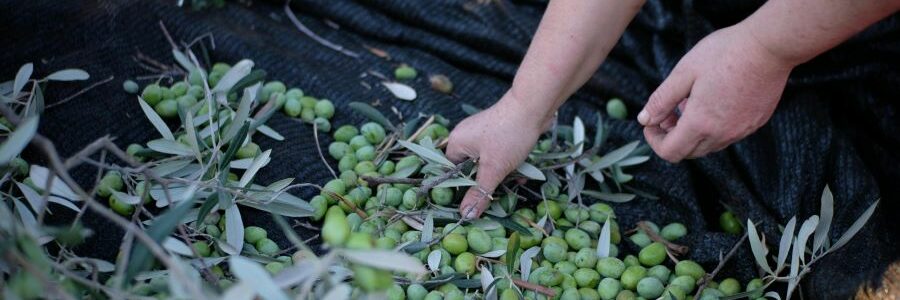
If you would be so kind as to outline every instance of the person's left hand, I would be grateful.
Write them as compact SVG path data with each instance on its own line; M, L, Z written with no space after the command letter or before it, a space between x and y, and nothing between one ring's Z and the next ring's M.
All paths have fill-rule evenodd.
M638 121L645 126L644 134L648 143L661 158L674 163L686 158L695 158L720 150L752 133L767 122L779 101L789 74L795 64L772 54L739 24L715 32L703 39L681 59L670 74L649 98L648 102L638 116ZM675 111L677 105L680 115Z

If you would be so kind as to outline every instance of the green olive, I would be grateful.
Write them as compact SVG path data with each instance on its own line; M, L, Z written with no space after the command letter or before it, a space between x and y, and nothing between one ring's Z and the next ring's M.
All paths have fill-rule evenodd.
M670 286L666 288L664 292L661 296L662 299L677 300L685 300L687 296L686 293L679 288Z
M351 268L354 276L354 283L364 291L369 292L383 291L394 285L393 277L390 272L365 266L358 266L358 265Z
M117 195L109 195L109 205L112 210L117 213L124 216L131 216L135 209L133 205L124 202L118 199Z
M128 79L130 80L125 80L123 83L123 90L130 94L135 94L139 91L139 87L137 83L132 80Z
M426 295L428 292L422 285L418 284L411 284L407 287L406 291L406 295L407 299L412 300L421 300L425 299Z
M313 120L313 122L318 130L322 132L330 132L331 128L331 124L329 120L324 118L318 117Z
M356 157L358 161L373 161L375 158L376 152L374 147L370 145L368 145L357 149L355 152ZM373 167L373 172L375 169L373 165Z
M407 156L400 159L396 164L395 168L395 172L399 172L403 170L412 169L415 171L409 172L413 174L419 169L423 163L419 157L415 156Z
M197 254L203 257L207 257L211 254L211 250L209 245L207 242L203 241L196 241L192 243L192 245Z
M325 243L334 247L342 246L346 241L350 234L351 228L347 216L339 206L331 206L326 213L325 220L322 227L322 238Z
M726 278L719 283L718 289L726 296L731 296L740 292L741 290L741 286L739 282L734 278Z
M637 286L639 281L646 276L646 269L641 266L630 266L625 269L620 278L620 280L624 289L635 290Z
M459 234L455 233L452 233L445 235L442 241L442 246L449 252L454 255L457 255L464 252L468 249L468 245L465 237Z
M349 249L363 250L372 249L374 244L371 234L364 232L364 230L360 229L359 232L351 232L346 242L345 247ZM368 224L374 224L367 221L360 225L362 227Z
M397 80L408 80L413 79L417 77L417 71L413 68L405 64L403 64L394 70L394 75Z
M403 289L400 285L394 284L389 288L388 288L386 296L386 300L403 300L407 298Z
M553 184L549 182L546 182L541 185L541 191L543 194L543 196L549 199L554 199L558 197L559 193L559 185L557 184Z
M390 161L384 161L378 168L377 172L382 175L386 176L390 175L394 172L395 164L394 162Z
M309 96L303 96L298 98L302 108L305 109L309 109L314 111L316 104L319 100L313 97Z
M546 268L544 272L538 273L537 280L539 284L546 286L556 286L561 284L564 279L563 274L557 270L553 268Z
M359 133L356 127L352 125L344 125L334 130L333 137L335 141L344 142L348 142L354 137L358 135Z
M641 231L637 232L628 238L633 242L633 243L639 247L644 248L648 246L652 243L652 241L647 234Z
M546 238L542 242L542 253L545 259L550 262L554 263L565 260L567 256L568 245L565 240L558 237L551 236Z
M432 200L435 204L443 206L449 205L453 199L453 189L449 188L436 187L431 189L430 194Z
M283 109L286 114L291 117L296 117L300 116L300 115L303 110L299 100L295 98L287 98L283 106Z
M542 217L545 215L549 215L549 217L555 220L559 219L562 214L562 209L556 201L550 201L546 200L537 204L537 209L536 215Z
M193 85L188 88L187 95L190 95L197 99L204 99L205 97L205 91L203 87L197 85Z
M589 219L589 211L574 206L564 210L565 219L573 223L579 223Z
M267 82L260 90L260 99L267 99L264 101L268 101L273 93L283 93L286 91L286 87L283 82L277 81Z
M367 141L373 144L377 144L381 143L384 139L386 134L384 128L380 124L372 122L368 122L370 123L363 124L360 129L362 135L365 137Z
M617 98L614 98L607 101L606 105L606 109L607 113L611 118L620 120L624 120L627 116L627 108L621 100Z
M487 232L480 228L474 227L468 230L467 235L467 242L472 252L479 254L485 253L491 251L492 246L491 239Z
M348 143L354 151L364 147L371 147L374 146L370 143L368 141L364 136L360 135L355 135L357 136L352 137Z
M757 298L762 297L764 290L763 291L764 286L764 282L760 279L759 278L755 278L748 282L745 288L745 292L749 292L754 291L749 297L754 299Z
M634 300L638 299L636 295L630 290L621 290L618 294L615 299L618 300Z
M583 268L592 268L596 266L598 259L596 252L596 250L592 248L586 247L578 250L575 256L574 262L578 267Z
M687 229L683 224L679 223L670 223L661 229L660 234L663 238L669 241L673 241L679 239L687 234Z
M666 246L658 242L654 242L647 246L643 248L639 253L639 261L644 265L650 267L658 265L664 261L666 257Z
M181 82L177 82L170 87L170 89L176 98L184 95L186 94L189 87L189 83L182 81Z
M416 188L412 188L405 191L403 195L402 204L402 208L408 210L412 210L418 208L424 204L424 197L418 197L417 193Z
M563 291L559 296L559 300L580 300L581 298L580 294L576 288L567 288L563 290Z
M476 258L474 254L467 252L463 252L454 259L454 263L453 267L457 272L464 273L468 275L472 275L476 270L476 264L475 260Z
M534 246L539 245L542 241L542 233L538 229L531 227L527 227L531 235L520 235L520 249L527 249Z
M649 299L655 299L661 295L664 291L664 287L661 281L654 277L645 277L638 282L637 287L637 291L640 296Z
M607 204L603 203L595 203L589 207L590 219L598 223L602 223L606 222L609 217L614 215L612 207Z
M622 287L620 281L614 278L607 277L600 281L599 285L597 288L600 299L608 300L609 299L614 299L619 292L621 291Z
M574 263L570 261L561 261L556 263L553 267L564 274L572 275L575 271L579 269L579 267Z
M719 222L722 229L727 233L736 235L742 233L743 229L740 223L732 212L726 211L720 215Z
M328 150L330 156L336 160L339 160L345 156L351 151L350 147L347 143L341 142L334 142L329 145Z
M591 288L589 288L585 287L587 288L582 288L578 289L578 292L581 300L601 300L601 297L597 289Z
M696 279L688 275L682 275L680 276L676 276L668 285L676 287L687 293L691 293L695 287Z
M342 172L349 170L353 170L353 168L357 165L358 161L355 155L356 154L350 155L348 152L348 155L346 155L339 160L338 169Z
M565 240L573 250L579 250L583 248L588 248L592 245L590 236L585 232L577 228L569 228L565 233Z
M509 288L505 289L501 289L503 290L499 293L499 300L520 300L519 295L516 291L516 290Z
M157 84L149 84L143 89L141 97L150 107L154 106L162 100L162 91L161 87Z
M699 300L717 300L723 297L725 297L724 293L715 288L705 288L701 293Z
M263 255L268 256L272 256L278 253L280 250L279 246L272 240L267 238L265 238L258 241L254 244L258 252Z
M355 167L354 165L353 171L354 171L359 174L366 174L375 172L376 168L373 162L371 161L360 161Z
M208 75L207 78L209 86L212 88L216 87L218 83L224 75L226 73L222 72L211 71Z
M300 113L300 119L307 123L313 123L316 117L315 112L313 109L305 108L303 108Z
M325 197L331 201L338 201L337 197L331 194L334 194L342 196L346 194L346 186L341 179L332 179L324 185L320 194Z
M121 175L118 171L109 171L102 177L98 185L97 194L102 197L109 197L113 191L121 191L124 186L124 182Z
M619 259L615 257L606 257L598 260L596 267L596 269L602 276L617 279L622 275L626 268L625 264Z
M662 282L668 282L671 275L671 271L665 266L663 265L657 265L648 269L647 276L653 277L658 279Z
M240 148L235 153L235 157L239 159L251 158L255 157L260 154L260 148L258 144L250 142Z
M596 271L592 269L588 268L580 268L574 272L573 276L575 279L579 287L596 287L600 280L600 274Z
M177 116L178 104L177 100L171 99L166 99L161 101L154 106L154 109L159 116L163 118L172 118Z
M216 62L218 63L214 63L210 70L211 72L226 73L232 68L229 64L222 62Z
M700 279L705 275L705 271L700 265L693 261L689 260L681 260L676 264L675 268L675 272L676 276L687 275L693 277L695 281Z
M375 248L379 249L388 250L393 249L397 244L396 239L386 236L385 236L378 238L375 242Z
M316 104L314 108L315 114L318 117L329 119L334 115L335 109L333 104L330 100L326 99L320 99Z
M142 199L142 203L146 204L150 202L152 199L151 195L150 195L149 191L144 192L147 188L147 182L145 181L140 181L135 185L135 189L134 194ZM209 225L216 224L214 223L213 223Z

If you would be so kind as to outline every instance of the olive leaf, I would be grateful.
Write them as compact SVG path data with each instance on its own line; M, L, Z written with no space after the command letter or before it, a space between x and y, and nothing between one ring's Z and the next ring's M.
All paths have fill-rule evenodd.
M206 217L218 203L218 194L214 193L208 197L204 201L199 210L196 218L195 222L199 227L203 221Z
M620 193L609 193L591 190L583 190L580 194L601 200L609 202L618 203L622 203L627 202L632 200L636 197L634 194Z
M230 68L222 77L212 90L212 92L216 98L216 100L219 104L226 105L227 103L227 94L237 82L249 74L254 64L251 60L243 59Z
M531 271L532 259L540 252L541 248L536 246L533 246L522 253L519 260L519 265L521 274L521 278L527 280L529 276Z
M610 253L611 237L611 230L610 225L611 221L607 220L602 227L598 239L598 243L596 248L597 254L599 258L604 258L609 257Z
M337 285L328 291L322 298L328 300L340 300L349 299L352 290L351 286L345 283L342 283Z
M495 282L493 275L490 271L486 266L482 265L481 268L481 283L482 289L484 293L484 298L482 299L489 300L496 300L497 298L496 290L493 286L494 280Z
M122 192L116 191L112 191L112 193L115 197L118 200L125 203L132 205L136 205L140 203L141 202L141 198L139 196L127 194Z
M476 114L482 110L483 109L478 108L468 104L463 103L462 105L461 103L461 108L463 111L464 112L469 115L473 115Z
M270 157L271 153L271 149L270 149L263 152L256 157L241 177L239 182L239 186L244 187L248 186L250 182L255 176L260 169L265 166L271 161Z
M46 189L50 186L51 202L53 198L62 198L59 200L74 201L81 201L81 198L61 179L57 176L50 176L50 173L48 169L44 167L36 165L31 165L29 176L36 187Z
M622 167L637 165L645 162L649 160L651 156L640 155L642 156L634 156L623 159L616 163L617 166Z
M35 217L29 209L22 202L18 200L13 198L12 200L14 204L15 209L20 219L24 225L25 230L36 237L43 235L38 232L39 225L38 225Z
M191 249L188 245L181 241L177 239L171 237L167 237L161 244L164 248L176 254L187 256L193 256Z
M260 125L256 127L256 130L265 135L277 141L282 141L286 138L270 127L266 125Z
M173 206L161 215L158 215L154 222L146 229L146 234L158 243L170 235L178 224L180 224L183 217L193 206L193 201L184 201L183 203ZM127 266L124 275L124 282L128 282L138 273L149 268L153 262L149 249L142 243L134 243L130 256L131 260Z
M594 143L592 148L596 149L600 149L603 145L605 141L607 136L605 133L605 125L602 116L602 114L598 112L597 115L596 129L594 139Z
M425 268L418 259L412 257L407 254L399 252L383 250L346 250L341 253L344 258L356 263L390 271L397 271L414 274L423 274L427 272Z
M24 148L29 144L31 140L36 134L39 121L37 116L27 119L18 126L7 138L0 146L0 165L6 165L14 158L19 155Z
M414 100L417 96L416 91L411 87L407 85L401 83L393 82L381 82L382 85L398 99L403 100L410 101Z
M233 257L239 255L243 247L244 237L244 228L242 218L239 210L236 205L233 204L226 208L224 216L226 219L225 225L226 243L229 247L222 247L222 250Z
M442 257L442 253L438 250L433 250L428 254L427 259L427 264L429 269L433 271L438 271L440 266L440 262Z
M868 220L874 212L875 209L880 201L876 201L871 205L867 209L845 232L829 249L828 252L839 249L851 239L852 239L859 230L866 224Z
M18 70L13 84L12 95L9 100L16 100L20 91L22 90L29 80L33 72L33 63L27 63Z
M192 156L193 152L190 147L179 142L173 140L163 139L158 139L147 142L147 147L155 151L160 153L176 155L181 156Z
M753 255L758 265L765 271L770 274L774 273L771 268L770 268L766 259L766 254L765 247L760 239L755 226L752 221L748 219L747 222L747 230L748 240L750 244ZM792 264L792 268L797 264Z
M256 97L251 95L256 95L261 85L260 83L257 84L245 89L244 93L234 117L230 125L222 137L223 140L230 140L238 133L249 117L251 106Z
M242 78L230 88L228 93L232 93L240 91L246 88L255 84L260 83L265 79L267 75L266 71L260 69L256 69L251 71L251 72ZM264 99L260 101L266 101L272 99Z
M55 81L77 81L86 80L90 77L88 73L83 70L79 69L65 69L52 73L44 79Z
M27 105L24 116L28 118L37 117L43 113L44 107L44 99L43 92L39 84L34 88L34 92L31 97L31 101Z
M516 171L528 178L533 180L544 181L546 180L546 176L539 169L533 165L527 162L523 162L517 167Z
M451 178L446 180L435 186L437 188L448 188L457 187L474 186L478 183L473 180L466 178L458 177L460 178Z
M413 152L417 155L431 162L443 165L447 167L454 167L455 165L451 162L438 150L432 147L430 148L421 145L406 141L402 140L396 141L402 146L407 149Z
M184 53L176 48L173 48L172 51L173 56L177 63L179 63L184 69L189 71L197 68Z
M175 140L174 136L171 131L161 117L156 113L154 109L147 104L139 95L138 100L139 104L145 115L150 122L154 126L164 139L169 140Z
M431 242L434 229L434 224L433 215L430 211L426 216L421 232L421 237L420 242L427 243Z
M780 241L779 250L777 258L777 263L775 272L777 273L781 271L785 265L784 265L788 256L792 241L792 237L794 236L794 231L796 223L796 217L792 217L785 227Z
M516 260L516 255L520 247L520 237L518 232L513 232L510 236L507 242L506 262L507 266L507 272L510 274L514 274L515 270Z
M396 129L394 125L380 112L369 104L361 102L352 102L348 104L351 109L373 121L380 124L385 127L394 130Z
M573 145L575 145L575 151L572 155L572 157L577 157L583 153L585 138L585 129L583 121L579 117L575 116L573 123Z
M588 173L596 171L607 168L620 161L624 159L636 149L639 144L639 141L634 141L612 151L604 155L590 166L583 171Z
M818 253L829 237L829 233L832 217L833 219L833 196L828 186L826 185L821 197L820 212L820 221L815 231L812 253Z
M288 193L283 192L273 199L265 202L253 201L242 201L238 204L249 207L287 217L292 217L296 218L303 217L308 217L314 215L314 209L308 202Z
M246 258L239 256L232 256L229 260L229 269L237 278L246 283L263 299L272 300L287 300L289 298L274 282L267 271L258 264Z

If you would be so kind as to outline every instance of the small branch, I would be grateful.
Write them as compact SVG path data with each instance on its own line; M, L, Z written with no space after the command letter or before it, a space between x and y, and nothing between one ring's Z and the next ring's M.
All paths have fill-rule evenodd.
M288 17L291 21L300 31L320 44L333 50L353 58L359 58L359 55L356 53L346 49L340 45L331 42L325 39L313 32L302 23L296 16L292 11L290 7L290 0L287 0L284 6L284 10Z
M659 236L656 232L652 231L650 227L643 220L637 224L640 229L644 231L652 241L661 243L665 245L667 249L671 250L677 255L682 255L686 254L689 250L689 247L677 244L668 241Z
M323 189L322 191L324 192L330 196L336 198L341 202L342 202L353 210L358 215L363 219L369 218L368 217L367 213L356 206L353 202L348 200L342 196L338 194Z
M422 183L425 179L417 178L400 178L382 177L378 177L366 176L364 175L359 177L367 182L371 186L376 186L382 184L408 184L417 185Z
M527 282L521 279L516 278L512 278L513 283L517 286L521 288L531 290L545 295L552 299L556 294L555 290L539 285Z
M158 23L162 31L169 43L172 47L172 49L178 49L178 47L169 33L167 29L163 23L161 19Z
M433 179L429 178L429 181L423 181L417 192L417 196L421 197L425 195L433 188L450 179L458 174L465 166L474 161L472 158L470 158L456 165L445 173Z
M718 273L736 252L747 238L748 236L746 230L742 237L731 249L712 272L705 275L704 277L700 279L697 291L694 297L695 299L699 299L700 294L710 281L715 278Z
M71 95L66 98L55 103L50 104L45 107L45 110L48 110L54 107L64 104L78 96L86 92L99 86L107 83L113 80L115 76L111 76L103 80L96 82L85 88Z
M328 163L323 154L321 148L319 141L317 124L313 121L313 131L317 152L323 163L333 176L337 180L338 176ZM271 103L275 101L269 101Z
M405 141L410 142L411 142L415 140L418 136L422 134L428 126L432 124L435 120L435 117L436 116L432 115Z

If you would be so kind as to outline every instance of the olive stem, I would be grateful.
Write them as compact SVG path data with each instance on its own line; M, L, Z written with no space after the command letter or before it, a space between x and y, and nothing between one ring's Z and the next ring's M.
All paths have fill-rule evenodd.
M421 197L425 195L433 188L448 180L458 174L465 166L474 161L472 158L470 158L456 165L452 168L443 174L427 182L423 181L417 192L417 196Z
M351 51L339 45L333 43L325 39L313 32L302 23L295 15L292 11L290 7L290 1L287 1L284 6L284 10L288 17L291 21L300 31L320 44L345 55L349 56L353 58L359 58L359 54Z
M321 148L319 141L318 134L318 128L317 123L313 122L313 133L317 151L319 156L321 159L323 163L333 176L336 180L339 177L328 163L323 154Z
M419 128L419 129L412 134L406 141L411 142L415 140L422 132L424 132L427 127L433 123L435 119L435 115L431 115Z
M331 197L337 198L338 200L342 202L349 207L358 215L363 219L367 219L368 217L367 213L360 209L352 202L346 199L342 196L336 193L329 191L323 189L322 191L329 195Z
M723 267L737 251L737 250L743 243L747 238L747 234L746 232L742 237L732 248L720 262L717 266L712 272L705 275L700 279L698 289L694 297L695 299L699 299L700 294L707 285L720 271Z
M364 175L359 178L366 181L370 185L376 186L382 184L393 184L397 183L402 184L421 184L424 179L416 178L400 178L382 177L378 177L366 176Z
M534 291L545 295L551 298L555 297L556 293L555 291L549 288L539 285L527 282L521 279L516 278L512 278L513 283L517 285L518 287Z
M666 248L672 251L677 255L682 255L688 252L689 248L683 245L675 244L666 240L659 236L656 232L652 231L650 227L643 221L641 221L637 224L640 229L644 231L652 241L661 243L666 246Z

